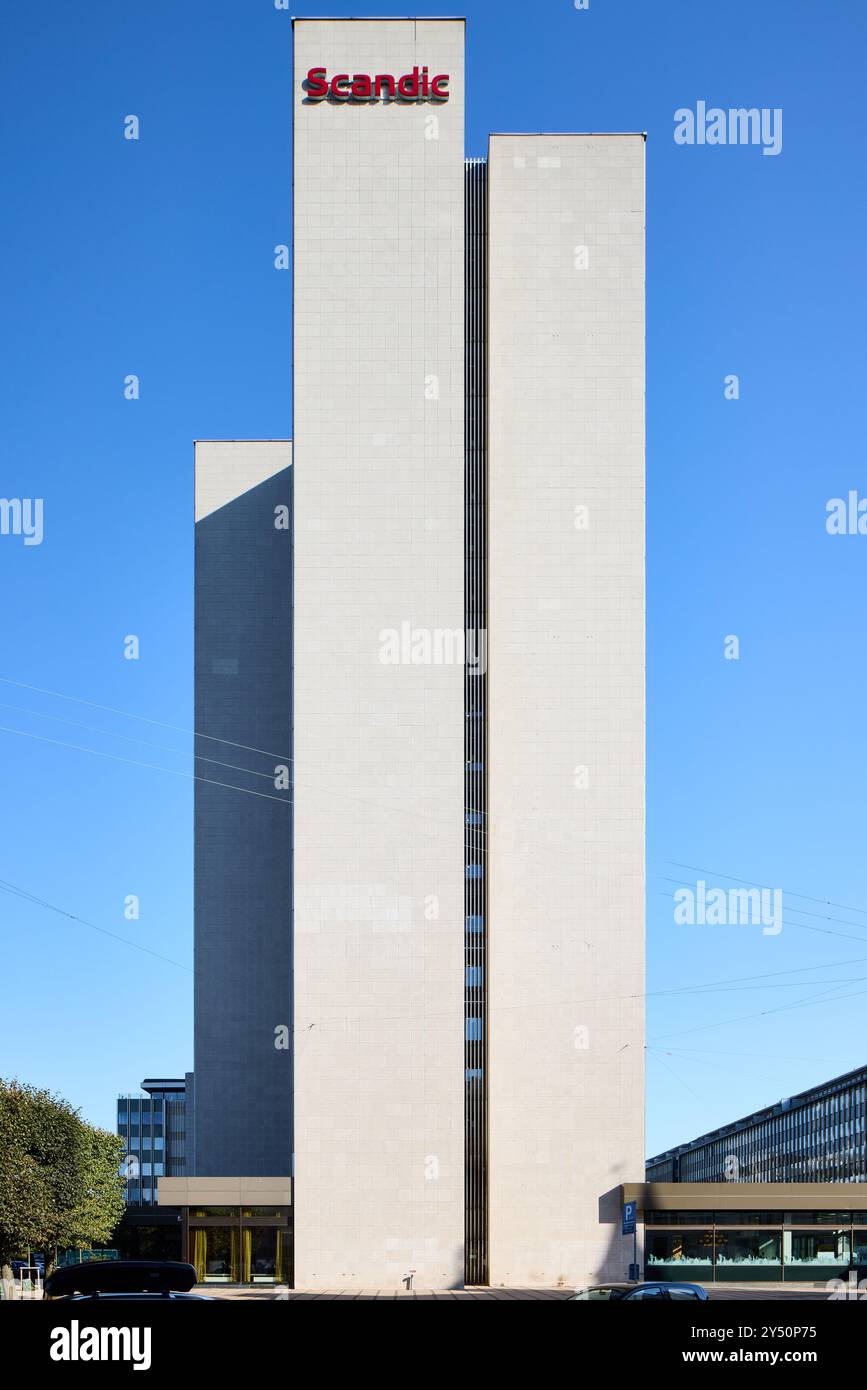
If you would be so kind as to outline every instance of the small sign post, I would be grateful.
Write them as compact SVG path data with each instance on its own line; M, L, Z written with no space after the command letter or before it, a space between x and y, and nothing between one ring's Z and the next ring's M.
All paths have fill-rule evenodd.
M633 1261L629 1267L629 1279L637 1281L639 1277L639 1267L637 1259L637 1203L633 1201L623 1202L622 1213L622 1235L633 1234Z

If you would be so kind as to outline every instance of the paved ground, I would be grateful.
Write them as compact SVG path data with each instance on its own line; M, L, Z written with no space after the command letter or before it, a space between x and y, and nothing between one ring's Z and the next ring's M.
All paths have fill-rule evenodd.
M522 1300L545 1301L562 1301L571 1297L571 1290L478 1288L458 1290L415 1290L411 1292L388 1290L330 1290L318 1291L284 1290L277 1295L279 1299L298 1301L389 1301L395 1300L437 1301L509 1301Z
M565 1301L571 1297L572 1290L560 1288L469 1288L454 1290L433 1290L419 1289L409 1292L402 1290L351 1289L303 1290L269 1286L247 1288L227 1286L199 1285L197 1290L219 1300L234 1301L391 1301L396 1300L437 1301ZM824 1287L737 1286L723 1285L708 1288L710 1300L771 1300L824 1301L829 1297Z
M195 1292L204 1294L217 1299L229 1301L272 1301L276 1299L285 1299L289 1291L284 1287L270 1285L266 1286L249 1288L228 1286L224 1287L218 1287L211 1285L197 1284Z
M785 1289L780 1287L747 1289L719 1286L708 1289L709 1297L713 1301L728 1300L827 1301L829 1296L827 1290L817 1288Z
M404 1291L348 1290L305 1291L301 1290L282 1290L269 1296L282 1300L303 1301L364 1301L401 1299L463 1301L565 1301L571 1297L571 1290L549 1289L492 1288L443 1291L416 1290L410 1293ZM745 1288L723 1286L708 1290L711 1300L778 1301L825 1301L828 1296L824 1289L788 1289L763 1287Z
M399 1300L432 1301L564 1301L571 1297L571 1289L511 1288L468 1288L457 1290L383 1290L367 1289L358 1291L342 1289L308 1291L270 1286L248 1288L227 1286L200 1285L197 1290L219 1300L236 1301L385 1301ZM827 1301L828 1293L824 1287L738 1286L707 1286L710 1300L739 1301ZM41 1299L41 1290L29 1296ZM863 1291L858 1301L867 1301Z

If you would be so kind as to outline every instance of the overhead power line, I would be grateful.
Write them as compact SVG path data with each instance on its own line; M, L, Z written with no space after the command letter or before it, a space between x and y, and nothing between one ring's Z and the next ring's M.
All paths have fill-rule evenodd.
M23 689L76 703L124 717L135 719L148 724L198 738L206 739L270 757L278 757L282 762L292 761L286 755L208 734L141 715L115 707L109 706L61 692L51 690L0 676L0 683L11 685Z
M245 794L272 800L285 805L292 805L291 800L221 782L195 774L127 758L101 750L84 747L45 736L0 725L0 732L10 733L33 740L47 743L138 767L159 771L178 777L186 778L233 790Z
M834 907L840 910L851 911L867 915L867 908L852 907L829 900L813 897L781 888L787 897L796 897L819 904ZM732 875L669 860L668 863L675 867L683 867L695 872L708 874L714 877L727 878L747 886L758 887L762 885Z
M76 914L72 913L5 880L0 879L0 890L51 911L113 939L133 949L143 952L192 974L190 967L118 934L110 931Z

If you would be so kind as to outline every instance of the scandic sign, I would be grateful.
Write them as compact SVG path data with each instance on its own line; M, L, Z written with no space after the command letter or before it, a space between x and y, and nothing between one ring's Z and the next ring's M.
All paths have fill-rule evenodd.
M325 67L311 68L303 85L307 101L373 101L381 99L414 102L429 100L443 102L448 100L449 74L439 74L429 78L428 67L415 68L398 78L391 74L379 74L375 75L338 73L329 79Z

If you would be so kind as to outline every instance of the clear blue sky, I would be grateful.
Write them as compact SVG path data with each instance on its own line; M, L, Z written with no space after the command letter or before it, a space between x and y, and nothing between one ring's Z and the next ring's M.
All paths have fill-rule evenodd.
M753 976L739 990L649 998L648 1137L649 1153L867 1060L860 1024L867 995L867 917L864 599L867 537L828 537L825 501L867 486L864 459L864 5L783 0L700 5L693 0L592 0L588 12L565 0L529 7L511 1L468 5L468 154L484 154L489 129L648 131L648 550L649 763L648 988L651 992ZM92 1120L112 1126L115 1093L191 1066L192 662L192 439L290 436L290 274L273 270L273 246L290 238L290 17L267 0L7 6L2 58L4 197L0 295L8 319L1 373L2 496L45 498L43 545L0 536L0 677L174 725L172 730L0 682L0 877L119 936L119 941L0 891L3 978L0 1071L60 1090ZM677 882L728 885L727 875L784 889L784 931L772 938L755 927L675 927L670 896ZM783 152L674 145L674 110L702 100L711 105L783 108ZM125 115L141 117L141 140L123 140ZM723 399L725 374L740 375L741 399ZM124 401L123 379L140 375L141 400ZM123 919L126 895L140 896L140 921ZM123 659L126 635L140 637L141 660ZM723 659L726 635L740 637L740 661ZM70 743L132 760L116 761L64 746ZM825 986L826 1002L793 1007ZM793 893L846 905L824 908ZM377 0L378 14L407 9Z

